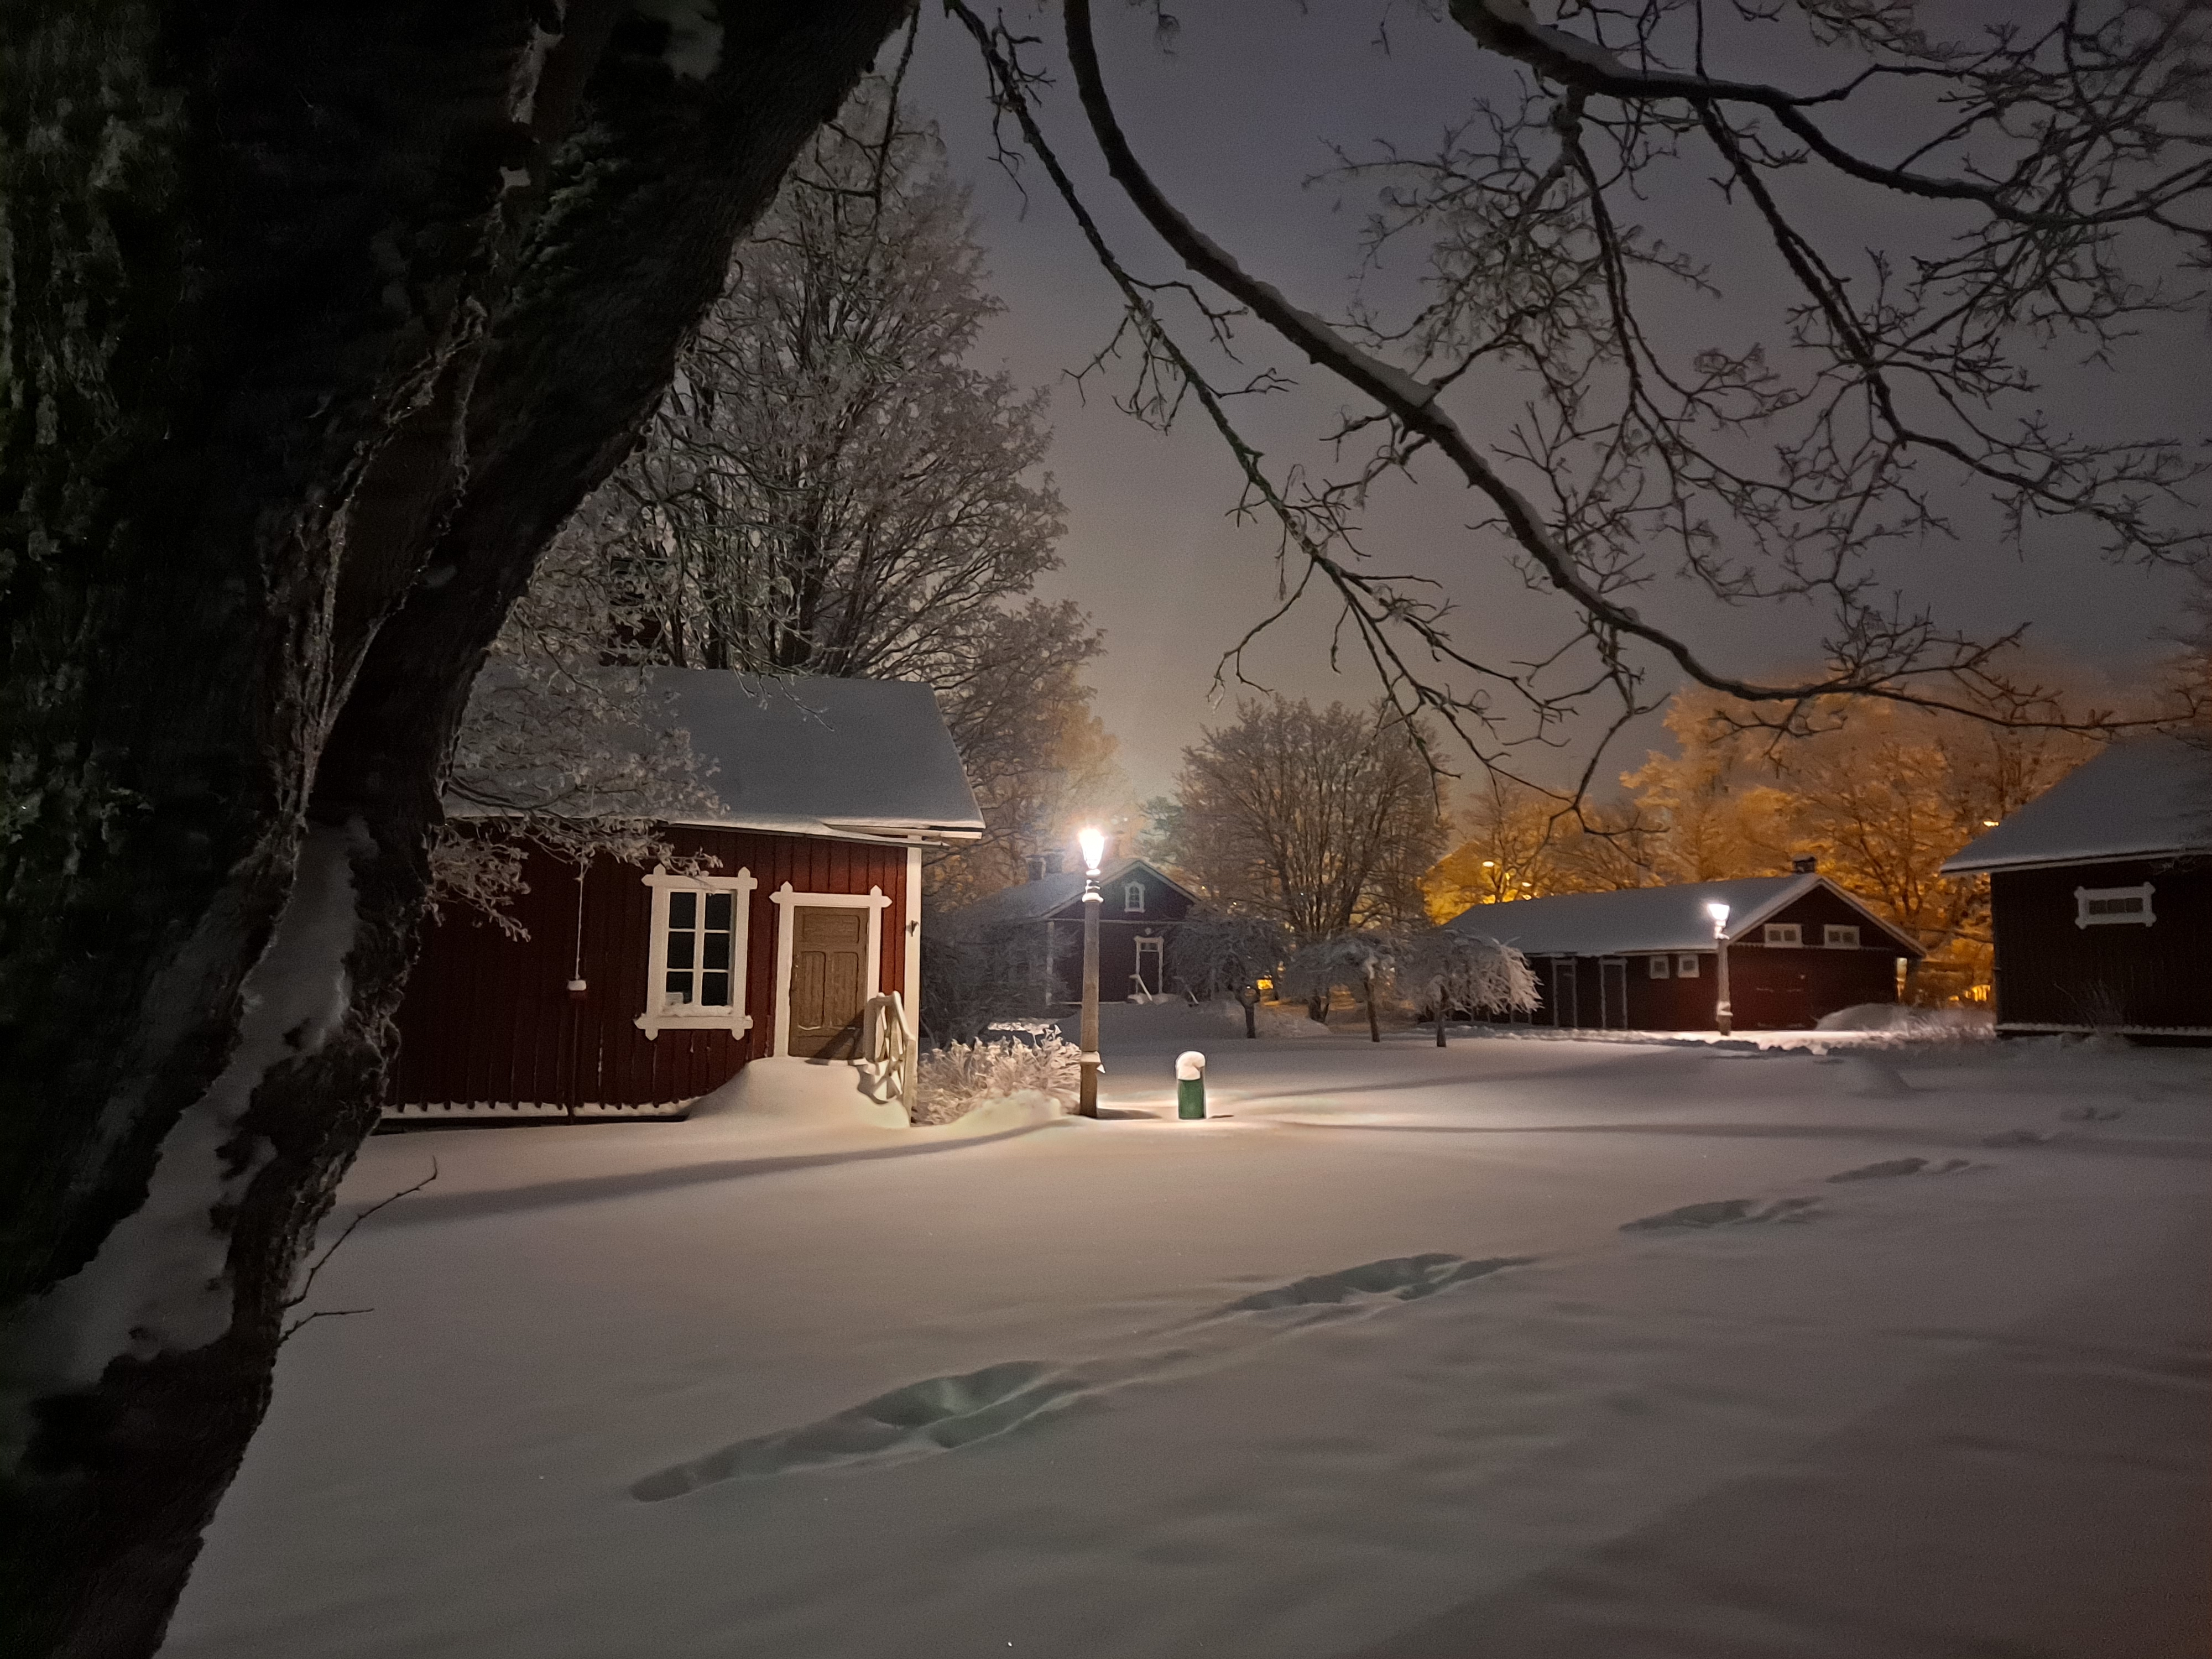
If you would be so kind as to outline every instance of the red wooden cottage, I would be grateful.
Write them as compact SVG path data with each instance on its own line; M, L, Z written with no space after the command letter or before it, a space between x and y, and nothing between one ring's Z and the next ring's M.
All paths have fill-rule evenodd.
M1945 874L1989 877L1995 945L1996 1030L2002 1036L2111 1031L2147 1042L2212 1042L2212 742L2202 735L2146 737L2114 743L1947 861Z
M753 1063L817 1094L825 1079L789 1067L845 1067L858 1084L869 1022L897 1012L920 976L921 848L980 834L982 821L929 686L917 684L817 678L763 681L725 672L648 670L668 722L687 732L708 799L657 827L680 861L701 860L699 874L597 856L583 865L533 848L514 912L529 936L516 939L485 918L454 908L428 927L399 1013L400 1049L384 1114L389 1119L674 1115Z
M1516 947L1528 957L1543 1000L1530 1024L1559 1027L1653 1030L1710 1030L1715 1028L1717 987L1715 927L1708 905L1726 903L1733 1025L1739 1030L1804 1030L1825 1014L1849 1006L1896 1000L1899 960L1923 957L1923 947L1832 882L1808 867L1789 875L1555 896L1474 907L1444 925Z
M1150 862L1138 858L1109 859L1101 868L1100 994L1114 1000L1166 993L1169 940L1196 902L1194 896ZM1030 935L1040 966L1039 1003L1047 1011L1077 1002L1081 995L1085 877L1079 870L1045 870L1024 884L995 892L943 916L939 926L1001 933L1012 929Z

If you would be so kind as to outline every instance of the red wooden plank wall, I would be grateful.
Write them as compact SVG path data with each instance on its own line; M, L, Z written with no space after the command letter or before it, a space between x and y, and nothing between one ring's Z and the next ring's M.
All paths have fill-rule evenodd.
M443 920L428 924L398 1017L400 1048L386 1098L404 1104L660 1104L696 1097L725 1082L746 1061L773 1048L778 908L769 897L787 881L797 892L864 893L878 887L892 902L879 913L882 989L903 991L906 849L807 837L674 829L665 833L680 854L709 854L720 860L718 876L748 869L759 885L750 896L745 1003L754 1025L742 1039L722 1032L663 1031L650 1040L634 1024L645 1009L652 908L643 869L603 857L593 861L582 881L580 975L578 947L579 892L574 864L536 849L524 869L530 890L512 908L530 937L514 940L475 912L449 908ZM565 988L573 975L587 981L586 997L573 1000Z

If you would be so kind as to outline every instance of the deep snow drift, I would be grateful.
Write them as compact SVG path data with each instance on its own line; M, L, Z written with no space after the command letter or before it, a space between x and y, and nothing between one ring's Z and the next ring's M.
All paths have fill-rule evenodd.
M1462 1656L2151 1656L2203 1651L2212 1483L2207 1361L2212 1064L2203 1054L1988 1044L1845 1055L1552 1041L1208 1037L1212 1121L1175 1122L1169 1060L1193 1035L1166 1014L1107 1035L1110 1119L952 1134L708 1119L383 1136L361 1159L337 1221L428 1173L440 1178L364 1224L319 1279L313 1306L374 1311L315 1322L286 1346L270 1420L222 1510L165 1653L173 1659L633 1655L903 1659L1012 1652L1072 1659L1462 1659Z

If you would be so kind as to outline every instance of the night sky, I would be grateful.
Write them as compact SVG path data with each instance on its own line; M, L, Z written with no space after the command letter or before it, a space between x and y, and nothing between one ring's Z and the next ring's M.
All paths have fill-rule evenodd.
M1272 606L1276 580L1272 528L1229 521L1239 481L1217 436L1195 419L1163 439L1110 406L1121 379L1082 393L1066 377L1111 334L1118 303L1039 168L1028 169L1028 204L991 161L984 77L970 42L955 22L927 6L908 95L941 124L957 174L972 183L995 289L1009 308L986 337L980 361L1053 390L1054 471L1069 510L1065 564L1044 591L1079 600L1108 633L1108 653L1091 676L1135 796L1168 789L1181 748L1226 712L1208 702L1217 659ZM1334 143L1359 153L1383 138L1423 151L1496 67L1460 32L1400 4L1302 8L1286 0L1239 0L1237 5L1182 9L1180 31L1164 52L1146 9L1101 5L1097 21L1109 88L1139 155L1175 203L1251 269L1310 310L1336 316L1353 290L1371 184L1325 179ZM2168 653L2182 579L2101 562L2087 531L2046 529L2024 549L1997 544L1994 514L1962 498L1955 509L1960 537L1886 555L1882 576L1961 629L1992 633L2025 621L2042 662L2123 688ZM1474 498L1443 476L1389 487L1367 520L1373 568L1437 577L1459 606L1455 633L1479 647L1516 657L1569 628L1561 604L1527 593L1497 537L1468 532ZM2201 322L2176 320L2125 349L2115 367L2075 365L2070 349L2046 367L2047 408L2087 436L2195 436L2212 429L2212 360ZM1666 327L1779 338L1772 255L1700 184L1650 204L1650 222L1706 257L1726 298L1718 307L1670 299L1652 312ZM1807 666L1819 635L1808 606L1726 609L1668 574L1633 598L1645 616L1674 625L1725 667L1758 675ZM1296 391L1243 404L1245 420L1273 459L1328 464L1315 439L1357 400L1249 323L1239 351L1302 382ZM1330 608L1316 599L1249 655L1246 672L1272 688L1321 700L1371 698L1376 682L1363 660L1328 664ZM1153 278L1182 275L1096 163L1063 64L1047 116L1050 133L1135 270ZM1848 213L1911 211L1856 191L1817 207L1838 252L1923 228L1893 222L1850 226ZM1618 739L1597 775L1602 786L1663 736L1650 717ZM1403 299L1421 251L1411 243L1369 283L1372 300ZM1585 720L1556 756L1528 762L1543 776L1570 776L1599 728ZM1048 40L1044 58L1059 64L1057 13L1007 12ZM1478 432L1492 411L1461 398L1455 412ZM1759 65L1773 79L1806 64L1784 54ZM1480 394L1510 405L1511 388L1495 383ZM1376 19L1388 15L1390 46L1376 43Z

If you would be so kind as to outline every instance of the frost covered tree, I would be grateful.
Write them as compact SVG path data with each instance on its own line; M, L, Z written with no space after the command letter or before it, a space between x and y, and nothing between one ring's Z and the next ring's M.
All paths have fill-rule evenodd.
M1407 943L1397 968L1399 982L1434 1014L1437 1047L1447 1047L1446 1022L1455 1011L1504 1014L1534 1012L1540 1003L1534 976L1520 951L1476 933L1437 927L1418 933Z
M1311 1018L1324 1024L1334 993L1341 988L1360 997L1372 1042L1380 1042L1378 999L1395 979L1411 951L1411 936L1399 931L1370 927L1312 939L1298 947L1283 965L1282 986L1291 996L1306 1000Z
M1414 923L1424 917L1419 880L1440 851L1442 829L1432 781L1413 731L1386 703L1359 710L1333 703L1323 709L1277 696L1240 701L1234 723L1206 732L1203 742L1185 750L1172 807L1157 816L1153 846L1217 908L1274 920L1301 945L1370 928Z
M1192 994L1207 999L1226 991L1244 1010L1246 1036L1257 1038L1256 1011L1261 998L1261 981L1274 975L1291 951L1289 937L1280 923L1263 915L1199 913L1190 915L1176 927L1168 946L1170 970Z
M684 0L215 8L145 0L23 0L0 16L0 732L7 778L0 810L0 1616L10 1655L138 1659L155 1651L212 1512L262 1414L313 1228L376 1109L386 1039L424 901L441 775L469 686L542 546L629 447L667 386L678 344L720 288L732 246L766 206L793 158L848 94L906 9L902 0L768 1L728 23Z
M732 259L728 283L679 356L676 378L635 453L593 498L592 521L628 655L687 667L926 681L934 687L986 817L985 841L938 862L931 884L955 899L1008 884L1033 826L1110 769L1111 743L1097 726L1080 676L1103 642L1076 605L1034 599L1036 579L1058 566L1063 511L1043 463L1050 439L1044 395L970 362L981 329L1004 307L988 291L966 189L949 178L936 132L910 120L890 78L870 80L805 150L775 203Z

